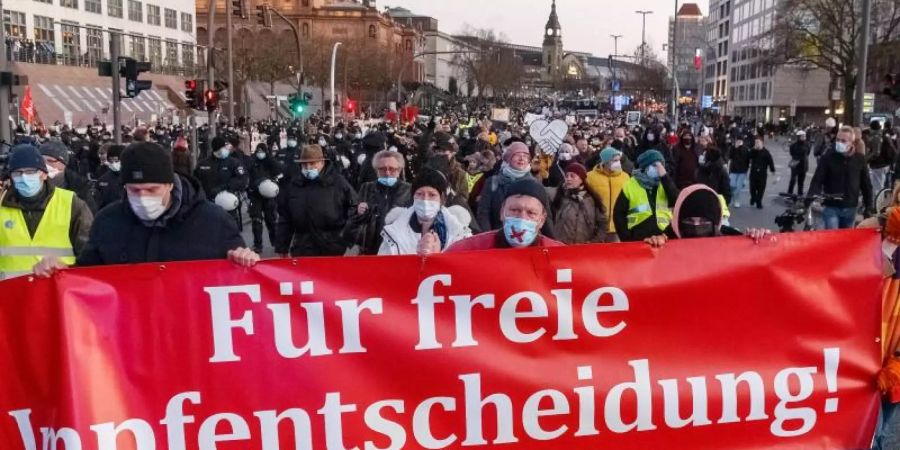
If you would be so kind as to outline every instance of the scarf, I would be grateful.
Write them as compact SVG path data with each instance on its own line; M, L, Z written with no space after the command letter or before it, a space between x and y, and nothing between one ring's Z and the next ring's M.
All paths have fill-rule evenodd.
M659 185L659 179L655 179L648 176L642 169L638 171L634 171L632 175L644 189L651 190Z
M501 173L507 178L513 181L520 179L526 176L531 173L529 168L522 170L515 169L506 162L503 162L501 166Z

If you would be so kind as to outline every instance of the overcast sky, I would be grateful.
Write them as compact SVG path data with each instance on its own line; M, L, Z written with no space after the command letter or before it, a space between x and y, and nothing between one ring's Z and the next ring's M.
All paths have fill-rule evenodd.
M667 41L668 18L674 14L674 0L557 0L557 10L561 26L565 50L590 52L597 56L604 56L613 52L614 44L610 34L624 35L619 40L619 53L631 55L641 42L642 17L635 10L650 10L654 13L647 16L646 34L648 42L660 57L665 57L662 47ZM541 46L543 37L542 33L550 12L551 0L380 0L378 8L400 6L422 15L427 15L437 19L440 31L452 34L460 32L466 24L479 28L490 28L505 34L512 43L524 45ZM695 1L705 15L708 11L709 0Z

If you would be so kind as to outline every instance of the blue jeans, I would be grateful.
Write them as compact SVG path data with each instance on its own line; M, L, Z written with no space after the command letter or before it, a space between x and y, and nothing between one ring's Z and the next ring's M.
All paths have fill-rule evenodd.
M856 217L857 208L853 207L849 208L842 208L825 206L822 214L826 230L853 228Z
M730 173L730 185L732 193L732 203L740 203L740 194L746 184L748 173Z

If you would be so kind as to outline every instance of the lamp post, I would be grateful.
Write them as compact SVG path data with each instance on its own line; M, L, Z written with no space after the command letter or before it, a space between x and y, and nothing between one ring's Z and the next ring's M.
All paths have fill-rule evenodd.
M331 65L331 92L330 96L331 118L331 129L333 130L335 126L335 72L336 58L338 47L343 44L340 42L336 42L333 47Z
M645 61L645 55L646 41L645 37L646 23L646 16L649 14L653 14L653 11L645 10L638 10L634 13L642 15L642 33L641 56L641 65L644 65Z

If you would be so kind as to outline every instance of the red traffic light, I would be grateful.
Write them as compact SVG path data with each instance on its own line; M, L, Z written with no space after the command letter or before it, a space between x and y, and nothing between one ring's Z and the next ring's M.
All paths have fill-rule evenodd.
M196 89L197 85L197 81L195 80L186 80L185 83L185 89L191 91L197 90Z
M346 110L347 108L348 112L354 112L356 109L356 102L351 100L348 100L346 106Z
M206 101L211 103L216 101L218 95L216 91L207 89L205 93L205 97Z

